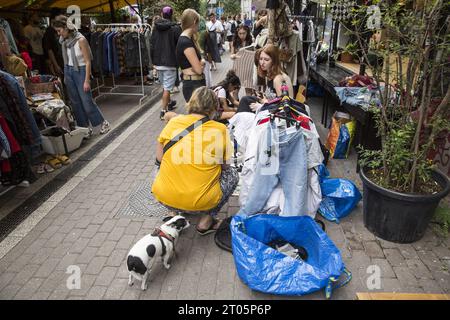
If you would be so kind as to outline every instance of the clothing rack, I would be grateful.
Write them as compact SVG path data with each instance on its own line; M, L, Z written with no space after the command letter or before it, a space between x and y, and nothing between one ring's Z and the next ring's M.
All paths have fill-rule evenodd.
M103 72L101 72L102 81L102 85L99 85L97 77L96 79L97 83L97 87L91 90L97 90L98 96L93 100L96 100L102 96L107 95L118 95L125 96L123 95L132 96L142 96L139 101L139 105L141 105L143 100L146 98L145 87L143 78L144 76L142 60L141 42L140 41L141 35L138 31L138 41L139 57L141 78L141 85L117 85L115 81L114 71L111 73L112 79L112 87L106 86L105 85ZM104 27L108 27L112 28L119 27L135 27L136 29L132 31L137 31L142 27L152 27L146 23L111 23L109 24L95 24L93 27L95 28L99 26ZM120 93L114 92L114 90L121 87L141 88L141 93ZM106 88L110 88L109 92L99 92L102 87Z
M306 66L307 70L306 75L307 73L307 78L305 86L305 95L307 94L307 90L309 79L309 74L311 58L311 47L312 41L303 41L303 43L307 43L308 45L307 57ZM316 17L312 15L288 15L288 18L293 20L294 19L304 20L302 21L303 23L306 19L308 21L312 20L316 20Z

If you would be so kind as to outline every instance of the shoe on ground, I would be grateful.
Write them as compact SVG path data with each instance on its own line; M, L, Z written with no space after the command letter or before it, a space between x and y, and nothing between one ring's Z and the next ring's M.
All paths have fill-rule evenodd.
M177 100L171 100L168 105L168 111L171 111L176 109L176 107L175 106L177 102L175 101Z
M109 122L107 120L103 120L105 121L103 122L101 127L100 134L105 134L110 131L111 128Z
M88 128L88 132L85 134L84 139L89 139L91 138L93 134L93 130L92 128Z
M164 121L162 120L164 120L165 113L168 111L164 110L161 110L160 113L160 120Z

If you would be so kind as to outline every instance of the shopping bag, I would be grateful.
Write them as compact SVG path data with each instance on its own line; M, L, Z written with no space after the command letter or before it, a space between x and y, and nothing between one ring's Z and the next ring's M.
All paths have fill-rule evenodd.
M234 216L231 222L232 242L232 251L237 272L241 280L252 289L262 292L279 295L304 295L325 288L326 298L330 297L333 290L346 284L351 280L351 274L345 267L339 250L311 217L306 216L283 217L267 214L260 214L249 217ZM308 257L305 261L288 256L267 245L276 240L283 240L304 248ZM346 276L339 284L338 281L342 274Z
M326 142L326 146L330 151L332 158L339 159L343 159L347 158L349 153L352 142L354 137L356 126L356 122L352 120L349 114L344 113L340 112L336 112L333 116L331 125Z
M362 198L360 191L353 182L347 179L337 178L328 178L329 174L325 166L321 165L319 168L319 179L322 195L322 201L320 204L318 211L325 219L339 223L340 219L348 215L355 207Z

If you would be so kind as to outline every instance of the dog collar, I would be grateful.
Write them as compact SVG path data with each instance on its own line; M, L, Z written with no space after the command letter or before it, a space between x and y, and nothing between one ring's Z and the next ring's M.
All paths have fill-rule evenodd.
M157 228L156 228L154 232L153 231L152 236L154 236L163 237L172 242L174 242L174 238L171 236L163 232L161 229Z

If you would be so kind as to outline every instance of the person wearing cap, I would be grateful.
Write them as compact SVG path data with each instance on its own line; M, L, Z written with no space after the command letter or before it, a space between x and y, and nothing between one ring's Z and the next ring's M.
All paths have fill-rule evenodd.
M162 19L155 21L155 27L153 30L151 38L151 59L158 73L159 82L163 85L163 92L160 119L164 121L164 116L167 111L173 111L176 101L170 101L170 91L172 91L176 82L178 66L176 56L176 48L178 40L182 32L181 28L177 23L172 21L173 9L169 6L167 6L162 9Z

